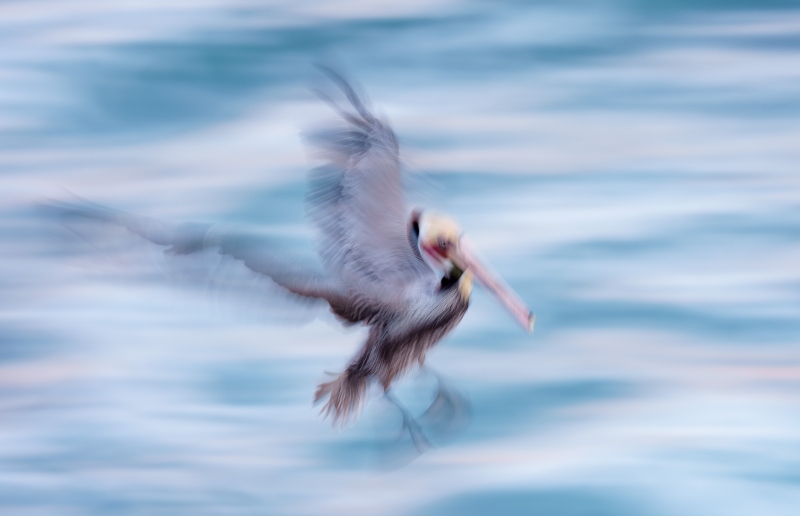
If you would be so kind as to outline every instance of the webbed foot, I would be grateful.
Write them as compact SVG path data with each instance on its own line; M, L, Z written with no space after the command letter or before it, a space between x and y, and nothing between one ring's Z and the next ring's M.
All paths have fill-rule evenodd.
M437 379L437 390L434 400L425 412L419 418L420 422L434 431L440 437L446 439L454 436L465 429L471 417L471 404L468 398L453 387L439 375L431 370L426 370Z
M403 418L403 422L398 440L402 439L407 431L415 447L420 454L434 446L425 434L417 421L404 405L399 402L390 391L387 390L384 395L388 400L398 408Z

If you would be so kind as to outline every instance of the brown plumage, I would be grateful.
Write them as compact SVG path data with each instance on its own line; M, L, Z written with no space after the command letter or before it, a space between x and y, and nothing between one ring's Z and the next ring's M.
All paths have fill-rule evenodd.
M416 365L423 366L426 352L452 330L462 319L469 305L469 299L462 296L458 281L440 288L437 302L432 311L422 314L417 318L395 317L375 322L370 328L367 340L346 369L333 380L319 385L315 395L315 402L330 397L323 411L326 415L332 415L334 421L345 421L352 415L356 415L362 406L368 382L372 379L377 380L385 391L389 389L395 378ZM470 281L467 277L459 281Z
M50 204L60 215L90 218L118 224L159 245L169 246L165 253L176 255L193 254L211 248L242 262L249 269L265 276L296 297L326 302L342 323L368 325L368 338L347 368L333 379L318 386L314 401L327 400L322 412L340 424L357 415L363 405L368 384L376 380L387 391L398 376L424 363L426 352L458 324L468 308L473 278L492 292L528 330L532 330L533 316L519 299L475 258L456 223L446 217L425 211L407 212L401 182L398 140L387 123L370 114L351 86L336 73L323 67L323 71L342 90L352 109L341 109L332 99L325 97L343 117L340 126L314 133L307 138L326 163L311 172L306 200L308 214L319 233L319 257L321 267L311 268L287 260L247 235L210 225L171 223L120 212L89 203Z

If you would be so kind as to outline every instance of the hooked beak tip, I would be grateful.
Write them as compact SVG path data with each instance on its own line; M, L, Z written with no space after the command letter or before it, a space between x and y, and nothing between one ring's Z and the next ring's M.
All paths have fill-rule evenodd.
M527 332L529 335L533 333L534 329L534 325L536 320L536 316L532 311L529 315L527 327Z

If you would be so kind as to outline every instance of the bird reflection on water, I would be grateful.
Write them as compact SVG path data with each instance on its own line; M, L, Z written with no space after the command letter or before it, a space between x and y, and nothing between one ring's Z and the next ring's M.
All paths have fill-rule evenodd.
M408 214L401 182L401 165L397 138L388 123L375 117L365 106L350 84L332 69L320 68L348 99L350 107L345 109L324 93L323 97L342 117L340 125L313 133L309 139L326 163L311 172L306 210L320 234L319 265L314 268L298 265L277 250L256 245L252 236L209 224L173 223L117 211L87 202L49 204L63 219L84 218L122 226L157 245L168 246L164 254L180 256L215 250L242 262L249 270L265 276L295 297L327 304L334 315L345 325L364 325L369 328L367 340L344 371L318 386L313 401L324 403L322 413L339 426L359 416L370 383L377 382L383 391L384 399L393 404L402 416L401 436L409 436L420 454L433 445L423 426L442 434L451 433L464 423L470 406L465 398L430 370L437 379L437 391L433 401L418 420L390 390L395 379L424 366L426 352L458 325L467 310L474 280L493 294L529 333L533 329L534 316L516 294L482 264L458 225L447 217L427 210L415 209Z

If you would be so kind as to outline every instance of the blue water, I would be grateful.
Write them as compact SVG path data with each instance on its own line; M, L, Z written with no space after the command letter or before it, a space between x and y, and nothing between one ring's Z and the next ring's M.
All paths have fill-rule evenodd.
M9 514L379 514L710 515L797 514L800 501L800 8L791 1L413 2L202 2L101 3L41 1L0 4L0 513ZM96 245L37 215L35 202L73 194L119 208L171 220L190 220L263 228L281 245L307 252L310 235L303 215L304 175L313 164L300 134L333 114L310 90L323 84L314 62L333 64L354 78L399 133L412 203L452 213L497 270L537 312L536 333L527 337L488 295L478 291L462 324L428 356L428 362L471 402L471 417L456 435L419 457L395 439L400 417L375 393L358 423L340 432L319 417L310 399L325 370L340 371L365 335L340 329L329 317L292 319L267 301L188 284L156 250L119 231ZM412 410L424 410L433 385L423 374L398 385L398 394Z

